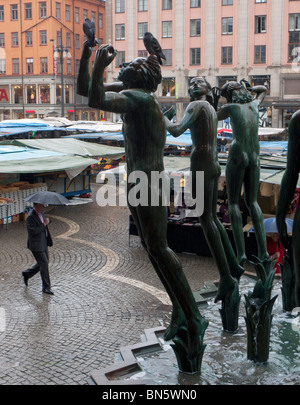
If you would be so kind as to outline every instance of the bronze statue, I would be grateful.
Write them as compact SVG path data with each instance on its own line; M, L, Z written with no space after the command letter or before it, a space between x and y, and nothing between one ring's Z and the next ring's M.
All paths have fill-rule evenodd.
M213 101L213 94L210 84L202 77L196 77L191 80L189 90L191 103L187 107L180 123L173 123L166 118L167 129L172 135L176 137L180 135L189 128L190 130L193 144L191 154L192 198L196 198L196 173L204 171L204 211L199 217L206 239L218 268L220 276L219 287L215 301L224 300L237 286L237 282L243 273L243 268L238 265L233 249L225 229L217 216L218 181L221 171L217 155L217 131L218 121L216 112L212 105ZM225 329L230 329L226 325Z
M234 284L234 278L239 279L244 269L237 263L234 252L228 237L226 231L217 216L217 204L218 182L221 171L217 155L217 129L218 121L216 113L212 106L213 96L210 84L203 77L196 77L191 80L189 90L190 98L191 102L186 109L183 119L178 123L173 123L166 118L167 129L172 135L176 137L180 135L189 128L193 144L191 154L192 194L194 199L196 196L196 172L204 171L204 212L199 218L212 254L216 262L220 275L219 289L215 300L221 300L229 290L233 288Z
M221 95L227 99L227 104L223 105L217 113L218 120L223 120L230 117L233 135L233 141L230 147L226 168L226 178L228 194L229 214L235 242L237 250L238 263L243 265L247 259L245 251L245 246L240 208L240 202L242 186L244 186L244 198L252 220L255 232L258 248L258 258L263 262L269 259L266 244L266 236L264 227L263 216L257 198L259 188L260 174L260 150L258 137L259 117L259 107L264 99L267 89L265 86L258 86L252 87L244 78L240 83L234 82L228 82L222 88ZM251 93L257 93L254 99Z
M151 187L151 172L156 171L160 173L164 171L163 154L166 137L166 127L164 118L154 93L162 79L160 66L156 56L151 55L147 58L138 58L124 65L120 70L118 78L121 82L110 87L115 90L109 92L109 86L104 85L103 76L105 69L114 59L117 53L110 45L103 45L97 50L91 78L88 74L88 61L90 54L85 43L84 45L78 78L78 92L82 95L88 95L88 102L90 107L122 114L127 166L127 195L136 184L128 182L132 173L140 171L146 174L148 181L148 195L151 202L151 194L156 193L162 198L162 189ZM162 204L155 206L132 205L128 197L128 204L143 243L155 270L169 295L173 305L173 309L171 323L165 335L166 339L170 339L176 336L180 328L187 328L188 343L187 356L194 363L202 351L202 339L208 323L200 314L192 292L184 274L181 263L176 255L167 245L167 207Z
M288 209L294 195L297 184L300 171L300 161L299 157L300 147L300 109L293 114L293 115L290 121L288 130L289 134L288 143L287 166L283 176L280 188L276 214L276 219L279 237L285 249L289 249L289 243L286 224L285 220ZM295 282L295 301L297 306L300 306L300 209L298 203L294 219L292 234L292 242Z

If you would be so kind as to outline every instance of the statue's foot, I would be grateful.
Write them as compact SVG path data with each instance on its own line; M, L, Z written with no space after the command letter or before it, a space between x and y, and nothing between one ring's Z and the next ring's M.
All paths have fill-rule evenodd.
M191 322L188 327L188 352L187 356L189 360L192 360L198 357L203 351L205 346L203 344L203 339L205 331L208 326L209 322L199 314L199 316L196 320Z
M178 309L173 308L173 310L170 325L168 326L164 335L164 340L167 341L172 339L177 335L178 331L182 326L186 326L187 324L185 316L181 308L176 308Z

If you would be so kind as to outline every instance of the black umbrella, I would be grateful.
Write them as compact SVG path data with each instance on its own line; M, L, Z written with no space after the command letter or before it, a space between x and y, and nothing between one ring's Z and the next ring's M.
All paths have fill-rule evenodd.
M69 200L65 197L60 194L55 192L45 191L41 191L32 194L25 198L24 199L26 202L30 203L34 203L46 205L67 205L69 204Z

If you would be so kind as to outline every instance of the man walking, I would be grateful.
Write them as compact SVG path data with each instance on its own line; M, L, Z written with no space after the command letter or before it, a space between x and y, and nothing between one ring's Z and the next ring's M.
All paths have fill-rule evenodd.
M42 283L42 292L48 294L53 295L51 288L48 265L49 258L48 253L48 247L53 245L51 236L48 228L49 218L45 218L43 212L46 207L42 204L37 204L35 203L33 208L26 219L26 223L28 234L27 246L31 251L37 263L32 267L22 272L25 285L28 286L28 279L35 275L36 273L40 272Z

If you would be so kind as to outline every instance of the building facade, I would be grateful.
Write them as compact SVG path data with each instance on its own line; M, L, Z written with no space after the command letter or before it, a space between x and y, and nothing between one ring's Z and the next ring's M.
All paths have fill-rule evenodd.
M147 55L142 40L145 31L150 31L159 41L167 59L162 66L163 81L158 90L159 102L166 108L176 103L177 109L177 117L181 116L189 100L188 89L190 79L200 75L205 77L212 86L220 87L229 80L240 80L245 78L253 84L264 84L268 86L268 92L262 113L262 124L275 127L286 127L293 112L300 108L300 51L300 0L143 0L106 0L106 41L114 46L119 52L114 64L109 66L107 77L110 82L117 78L120 63L131 60L139 56Z
M81 97L76 96L76 79L84 40L83 25L85 17L95 21L96 31L96 37L101 44L105 41L105 1L97 0L6 0L0 3L0 119L39 118L50 116L64 116L72 120L77 119L100 119L99 112L87 108L87 102ZM91 58L93 63L95 52L94 50Z

